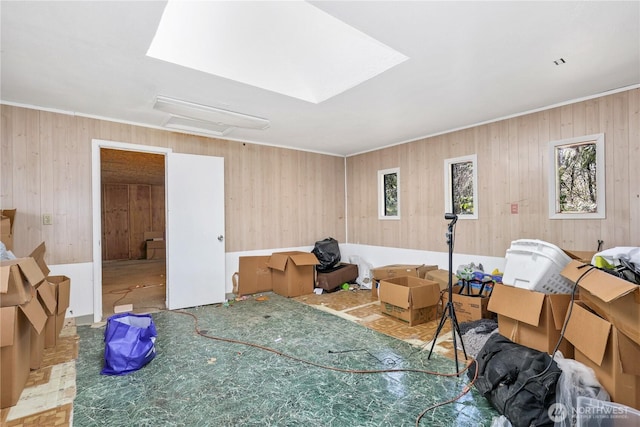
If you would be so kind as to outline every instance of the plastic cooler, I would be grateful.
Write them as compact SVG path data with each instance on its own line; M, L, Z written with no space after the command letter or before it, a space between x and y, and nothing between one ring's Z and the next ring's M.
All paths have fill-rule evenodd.
M510 249L506 251L506 261L502 280L504 284L548 294L567 294L573 291L573 283L559 274L572 259L555 245L540 240L526 239L512 241Z

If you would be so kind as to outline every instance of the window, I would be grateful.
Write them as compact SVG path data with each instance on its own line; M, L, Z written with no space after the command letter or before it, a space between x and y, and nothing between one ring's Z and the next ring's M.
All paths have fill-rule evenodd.
M549 147L550 168L549 179L549 218L554 219L605 219L604 145L604 134L592 135L550 142Z
M399 168L395 168L378 171L378 203L379 219L399 219L400 217L399 211L400 207L399 188L400 179L399 178Z
M478 213L477 174L477 157L475 154L456 158L445 159L444 163L445 203L445 213L454 213L458 215L459 219L478 219Z

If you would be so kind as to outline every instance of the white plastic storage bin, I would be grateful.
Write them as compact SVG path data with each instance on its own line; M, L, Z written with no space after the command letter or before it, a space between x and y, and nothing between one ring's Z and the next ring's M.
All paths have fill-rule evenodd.
M559 274L572 259L557 246L540 240L526 239L512 241L510 249L506 251L506 262L502 280L504 284L548 294L567 294L573 291L573 283Z

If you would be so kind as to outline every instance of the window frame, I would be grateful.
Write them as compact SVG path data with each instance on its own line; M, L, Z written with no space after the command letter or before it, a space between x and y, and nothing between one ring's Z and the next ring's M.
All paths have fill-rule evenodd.
M548 151L549 166L548 187L548 201L549 219L606 219L606 213L605 160L605 140L604 133L596 134L558 140L549 142ZM586 212L584 213L574 212L568 213L558 212L559 208L559 185L557 172L556 153L557 147L564 146L581 144L594 142L596 146L596 203L597 207L596 212L590 213Z
M452 166L455 164L471 162L473 169L473 214L458 214L458 220L477 220L479 216L478 209L478 177L477 154L473 154L471 155L463 156L452 158L444 159L444 203L445 213L454 213L453 206L452 170Z
M400 214L400 167L381 170L378 170L378 219L383 220L400 220ZM385 187L384 183L386 175L390 175L392 174L396 174L396 191L397 211L397 215L386 215L386 206Z

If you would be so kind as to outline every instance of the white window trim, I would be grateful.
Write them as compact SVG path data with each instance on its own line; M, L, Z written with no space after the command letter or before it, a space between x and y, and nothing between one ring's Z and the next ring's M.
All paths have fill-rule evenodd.
M549 213L549 219L602 219L606 218L605 161L604 133L571 138L557 141L550 141L548 154L549 162L548 191L549 195L548 203ZM596 145L596 164L597 196L597 211L594 213L557 213L557 200L558 184L556 178L556 164L555 151L558 146L575 144L594 141Z
M473 166L473 190L474 214L459 214L457 219L464 220L474 220L478 219L478 182L477 173L478 169L477 164L477 155L473 154L444 160L444 193L445 213L453 213L453 201L451 197L452 190L451 173L451 166L454 164L461 163L472 162Z
M394 168L382 170L378 170L378 218L382 220L400 220L400 171L399 166L398 168ZM384 176L395 173L397 178L397 210L398 214L394 216L385 215L385 203L384 180Z

